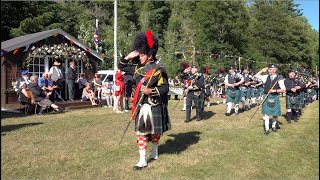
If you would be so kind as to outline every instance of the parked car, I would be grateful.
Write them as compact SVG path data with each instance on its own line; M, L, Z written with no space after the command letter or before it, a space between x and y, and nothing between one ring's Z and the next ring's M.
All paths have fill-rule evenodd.
M106 82L110 82L113 81L114 76L115 74L114 70L100 70L99 69L98 74L102 75L101 76L102 83Z

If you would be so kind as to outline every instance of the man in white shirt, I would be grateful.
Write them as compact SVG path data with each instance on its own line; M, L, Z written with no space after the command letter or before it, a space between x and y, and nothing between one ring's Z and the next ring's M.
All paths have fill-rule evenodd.
M57 85L58 89L57 87L56 91L59 95L58 97L61 97L61 93L63 89L63 74L61 69L60 66L61 63L60 63L56 61L55 61L52 67L50 68L49 73L51 74L51 78L53 82L54 85ZM57 100L57 95L56 97L55 95L54 100Z
M261 79L264 85L264 94L263 98L267 96L267 99L263 102L262 107L262 111L264 123L264 134L267 135L269 134L269 116L273 116L272 123L272 130L273 132L277 132L276 123L277 125L278 118L281 114L281 108L280 104L279 93L283 93L287 91L284 84L284 80L280 77L278 75L278 69L277 65L273 64L268 65L270 66L264 68L258 72L255 76L257 78ZM260 74L265 73L268 72L268 74L266 75L262 75Z
M241 94L240 89L240 85L244 82L244 78L243 77L240 73L236 74L235 69L234 67L230 67L229 70L229 75L228 73L225 77L225 81L224 82L227 88L226 92L227 100L227 110L225 114L226 116L230 116L231 114L232 104L234 103L235 114L238 115L240 98Z

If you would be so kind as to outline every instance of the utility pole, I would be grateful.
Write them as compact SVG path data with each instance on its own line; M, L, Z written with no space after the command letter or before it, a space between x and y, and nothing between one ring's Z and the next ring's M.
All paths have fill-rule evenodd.
M114 0L114 71L115 73L117 69L117 0ZM114 76L113 78L115 81L115 74L114 72Z
M195 54L196 54L195 50L195 46L191 46L193 47L193 54L192 65L194 65L195 59Z
M239 55L238 59L239 63L239 72L241 72L241 57Z

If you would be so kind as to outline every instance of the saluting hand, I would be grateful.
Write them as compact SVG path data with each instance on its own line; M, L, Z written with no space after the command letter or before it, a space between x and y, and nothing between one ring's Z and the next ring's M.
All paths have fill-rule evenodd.
M268 69L270 68L266 67L262 69L262 73L263 71L264 73L268 71Z
M123 59L130 60L131 60L136 57L139 56L140 53L136 50L131 52Z

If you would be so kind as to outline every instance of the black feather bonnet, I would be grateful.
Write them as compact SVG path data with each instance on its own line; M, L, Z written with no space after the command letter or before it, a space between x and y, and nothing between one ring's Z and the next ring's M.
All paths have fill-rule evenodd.
M154 56L153 57L153 61L157 60L156 59L156 56L155 58L158 48L158 41L157 37L154 36L151 30L144 32L138 32L133 42L132 46L131 51L135 51L136 50L140 53L150 55ZM139 57L138 57L133 60L135 62L139 62Z

